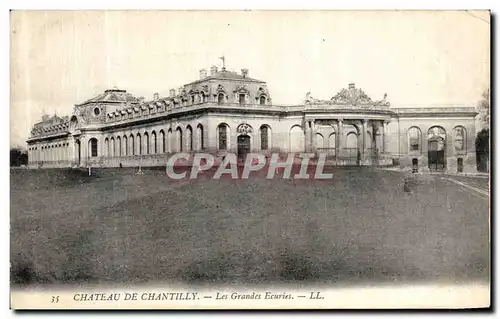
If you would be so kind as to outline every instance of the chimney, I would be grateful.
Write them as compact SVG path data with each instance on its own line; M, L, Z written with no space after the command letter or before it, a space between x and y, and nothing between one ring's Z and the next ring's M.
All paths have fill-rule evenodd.
M241 69L242 76L245 78L248 76L248 71L250 70L246 69Z
M174 96L175 98L175 89L170 89L169 92L169 97L173 98Z
M207 70L205 69L201 69L199 72L200 79L203 79L207 77Z
M351 89L355 89L355 83L349 83L348 88Z
M159 93L154 93L153 98L154 102L155 101L159 100Z
M211 66L210 70L210 74L211 76L215 75L218 71L217 66L213 65L214 66Z

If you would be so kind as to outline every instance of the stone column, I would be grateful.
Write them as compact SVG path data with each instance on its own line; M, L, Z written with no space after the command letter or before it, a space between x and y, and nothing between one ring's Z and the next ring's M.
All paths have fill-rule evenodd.
M317 130L315 122L315 120L312 120L311 123L311 151L312 153L316 153L316 146L317 148L316 141L316 136Z
M367 136L367 130L368 120L362 120L362 160L364 160L366 156L366 152L367 140L366 142Z
M308 131L308 147L306 150L306 152L312 152L313 148L313 128L312 121L308 121L307 123Z
M388 122L384 120L383 123L383 135L382 150L382 154L384 154L387 152L388 134Z
M309 152L310 148L309 144L310 142L310 136L309 121L305 120L304 121L304 128L303 126L304 134L304 150L305 152Z
M336 154L337 158L341 156L342 155L343 141L343 119L338 119L337 131L337 141L336 146L337 144L337 149Z

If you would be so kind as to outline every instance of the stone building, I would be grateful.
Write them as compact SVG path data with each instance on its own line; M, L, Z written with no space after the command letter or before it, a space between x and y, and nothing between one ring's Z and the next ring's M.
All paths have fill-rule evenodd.
M209 71L200 69L199 79L176 89L171 89L168 97L160 97L156 92L150 101L135 97L126 91L114 88L75 106L71 115L64 117L44 117L40 123L35 124L28 140L29 168L75 167L164 166L169 155L176 152L208 152L220 157L230 152L243 156L249 152L258 152L269 156L272 152L289 153L294 152L326 153L328 162L334 165L369 165L415 167L421 170L475 171L475 109L466 107L409 108L391 108L386 95L381 100L373 100L352 83L328 100L319 100L307 93L304 101L298 105L274 105L266 82L252 78L246 68L239 73L212 66Z

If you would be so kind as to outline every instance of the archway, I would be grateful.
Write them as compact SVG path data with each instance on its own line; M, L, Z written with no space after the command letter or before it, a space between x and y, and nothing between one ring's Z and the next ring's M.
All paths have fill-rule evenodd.
M186 151L189 151L187 152L193 151L193 131L190 125L188 125L186 129Z
M290 146L289 148L290 152L304 152L305 148L305 139L304 132L302 127L298 125L294 125L290 130L289 135L289 140Z
M241 134L243 135L239 135L237 140L238 146L238 160L240 160L244 161L246 157L246 156L250 151L250 136L245 134Z
M182 129L179 127L177 127L176 132L176 151L179 152L183 152L183 138Z
M346 146L344 149L346 153L345 154L346 160L349 162L346 164L353 165L359 165L360 158L360 150L358 144L358 136L357 132L351 132L347 134L346 139Z
M203 150L204 148L204 137L203 126L202 124L198 124L197 127L196 132L197 130L197 144L196 146L197 150Z
M437 126L431 127L428 131L428 166L431 171L442 171L446 168L445 157L446 132L442 127Z

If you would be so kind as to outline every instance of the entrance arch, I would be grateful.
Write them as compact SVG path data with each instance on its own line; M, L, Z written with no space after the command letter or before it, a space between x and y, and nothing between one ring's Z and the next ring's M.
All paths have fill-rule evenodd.
M238 159L244 161L246 157L246 156L250 151L250 136L246 134L241 134L243 135L239 135L237 139Z
M446 132L443 127L437 126L433 126L428 131L428 163L430 171L441 171L445 170L446 166L445 160L446 138Z
M348 165L359 165L360 163L360 153L358 137L358 132L356 131L352 131L347 134L346 139L346 147L344 148L345 152L345 158L347 162Z

